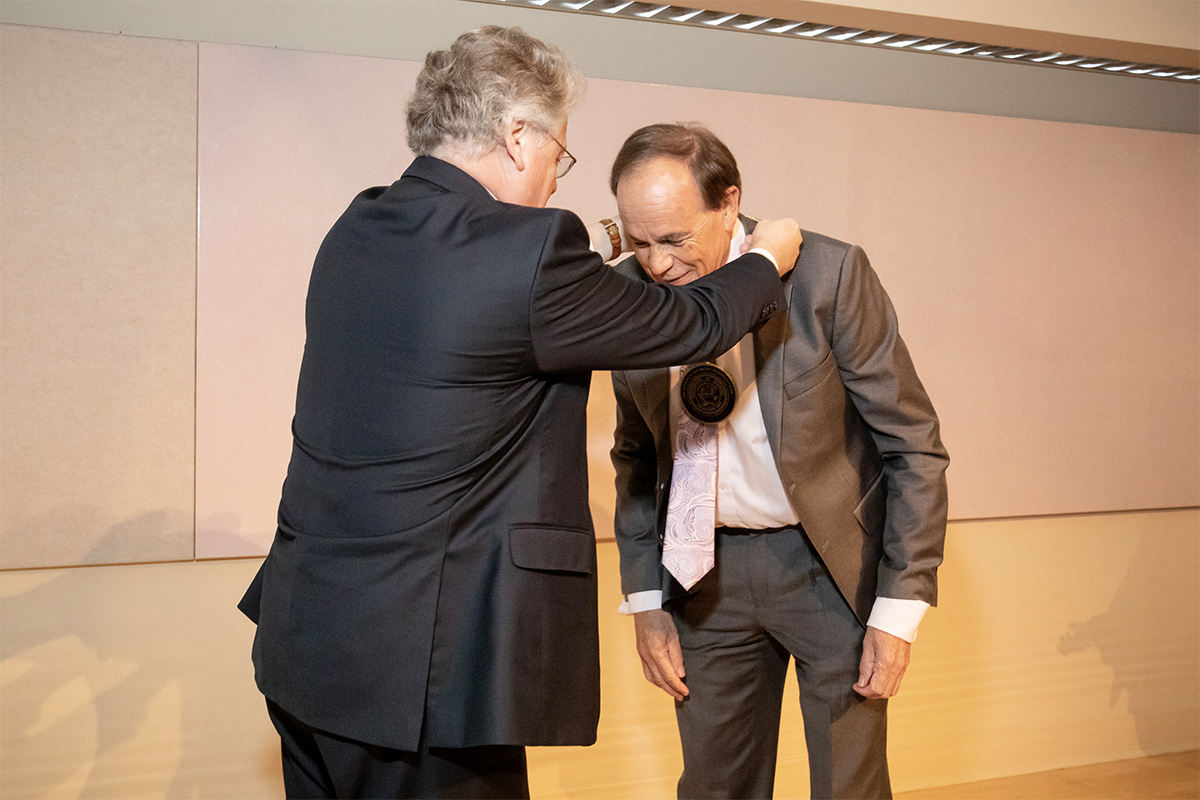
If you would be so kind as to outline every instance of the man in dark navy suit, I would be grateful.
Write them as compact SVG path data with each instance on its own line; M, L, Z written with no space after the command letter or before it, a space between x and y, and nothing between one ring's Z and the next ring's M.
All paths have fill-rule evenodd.
M792 220L761 225L752 250L709 279L678 290L628 279L610 270L590 248L583 223L569 212L543 208L574 159L565 148L567 115L580 99L584 81L559 50L514 29L484 27L429 55L408 108L408 144L418 156L397 183L360 193L328 234L315 260L307 302L307 338L297 393L293 446L273 547L240 607L259 624L253 652L257 680L282 739L286 789L291 797L528 797L524 745L589 745L595 738L599 707L595 556L585 458L585 408L592 369L648 367L715 357L783 306L777 265L794 263L801 235Z

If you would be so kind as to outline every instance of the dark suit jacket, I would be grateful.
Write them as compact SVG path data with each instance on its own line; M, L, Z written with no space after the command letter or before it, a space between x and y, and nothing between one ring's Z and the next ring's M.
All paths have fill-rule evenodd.
M848 603L864 623L877 596L936 602L936 570L942 559L947 511L945 472L949 459L940 441L938 421L899 332L893 307L862 249L806 230L799 260L784 280L789 313L775 317L754 334L757 390L775 463L792 507ZM623 592L627 593L662 588L667 599L681 595L683 590L661 566L661 540L672 467L668 403L669 374L667 369L613 372L618 418L612 457L617 473L616 537L620 548ZM648 281L634 257L617 265L621 273ZM754 221L742 217L749 231Z
M264 694L313 727L364 742L415 751L424 725L428 746L589 744L594 741L599 708L595 554L586 475L585 412L591 369L645 366L698 359L725 350L782 303L780 283L769 260L754 254L692 291L673 291L620 277L588 249L585 227L569 212L501 204L466 173L439 159L421 157L393 185L360 193L328 234L315 260L307 302L307 338L297 392L293 452L282 494L277 538L240 606L258 625L253 655L258 685Z

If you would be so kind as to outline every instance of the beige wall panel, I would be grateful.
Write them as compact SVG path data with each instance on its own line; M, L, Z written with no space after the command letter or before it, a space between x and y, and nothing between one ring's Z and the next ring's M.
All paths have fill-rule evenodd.
M901 693L891 706L890 759L897 791L1198 747L1198 512L1194 510L952 524L939 606L925 619ZM253 682L249 654L254 627L234 607L260 561L237 560L1 573L0 591L0 797L249 798L281 797L277 739ZM614 613L619 599L616 546L599 544L603 707L597 744L588 748L532 748L529 757L534 797L670 799L681 764L671 700L643 679L633 643L632 620ZM794 680L789 679L782 729L777 797L806 797L807 775Z
M743 167L745 211L758 216L795 216L808 228L864 245L897 306L903 331L941 416L951 457L951 514L958 519L1194 506L1200 497L1200 151L1192 135L591 79L587 102L570 123L570 148L581 160L552 201L593 220L614 211L606 173L625 135L640 125L661 120L702 120L727 140ZM201 55L197 510L200 557L264 553L274 531L276 506L290 447L288 429L303 338L303 298L313 255L330 223L360 189L393 181L408 162L401 115L418 65L404 62L204 44ZM607 461L613 404L606 379L597 376L588 433L593 496L599 535L611 534L612 478Z
M891 707L889 730L895 782L912 787L952 784L990 777L1197 748L1200 736L1200 512L1189 510L1005 521L967 522L951 525L940 581L939 605L923 622L903 689Z
M193 465L196 44L6 26L0 29L0 162L2 166L0 281L0 565L4 568L147 561L193 557Z

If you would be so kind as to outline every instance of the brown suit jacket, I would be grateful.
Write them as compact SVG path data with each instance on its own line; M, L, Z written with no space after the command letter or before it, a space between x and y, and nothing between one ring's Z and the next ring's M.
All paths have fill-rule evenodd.
M784 282L789 309L754 333L758 394L775 463L797 517L849 604L864 624L877 596L936 602L936 571L942 559L947 511L945 472L949 459L940 439L938 420L899 332L893 307L862 249L806 230L799 260ZM668 369L647 369L613 372L618 415L612 458L617 471L616 535L621 554L622 590L626 593L662 588L667 599L684 591L661 566L661 540L672 467L669 430ZM632 257L617 266L625 275L647 277ZM749 231L754 221L742 217Z

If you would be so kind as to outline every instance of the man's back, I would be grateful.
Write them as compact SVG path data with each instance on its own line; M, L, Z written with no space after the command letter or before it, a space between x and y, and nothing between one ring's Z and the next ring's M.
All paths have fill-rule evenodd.
M720 352L776 306L780 284L766 257L747 256L718 281L676 292L614 275L588 247L584 226L571 213L501 204L466 173L439 159L418 158L395 186L362 194L334 227L318 256L310 289L306 351L298 390L294 446L272 551L241 607L259 622L255 672L262 692L302 721L329 733L413 751L424 726L429 746L464 747L486 744L587 744L594 740L599 705L594 540L587 498L585 411L591 368L668 362Z

